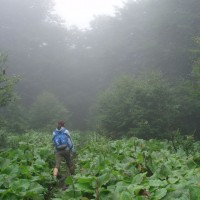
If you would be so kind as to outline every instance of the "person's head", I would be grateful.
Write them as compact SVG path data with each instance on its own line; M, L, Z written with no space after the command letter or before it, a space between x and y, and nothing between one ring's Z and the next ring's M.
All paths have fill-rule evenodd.
M57 127L60 131L61 127L64 127L64 121L58 121Z

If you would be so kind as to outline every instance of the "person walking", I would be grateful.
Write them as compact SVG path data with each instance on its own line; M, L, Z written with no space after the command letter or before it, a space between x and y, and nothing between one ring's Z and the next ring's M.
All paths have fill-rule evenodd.
M54 178L57 178L58 176L60 164L63 158L66 162L66 164L69 170L69 172L72 176L74 173L74 169L72 164L71 155L73 153L75 153L75 150L73 142L70 136L70 134L68 130L64 127L65 125L64 121L59 121L57 125L57 128L54 130L52 135L53 135L52 141L55 149L55 165L53 170L53 174Z

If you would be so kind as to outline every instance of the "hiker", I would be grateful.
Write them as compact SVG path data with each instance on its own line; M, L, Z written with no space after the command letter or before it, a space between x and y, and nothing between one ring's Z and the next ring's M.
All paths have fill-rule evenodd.
M55 149L55 166L53 170L53 175L56 179L57 178L60 165L62 159L64 158L66 162L68 168L71 175L74 174L74 171L71 160L71 153L75 153L75 149L72 141L70 135L69 131L64 127L64 121L59 121L56 129L53 133L53 136L52 141L54 145Z

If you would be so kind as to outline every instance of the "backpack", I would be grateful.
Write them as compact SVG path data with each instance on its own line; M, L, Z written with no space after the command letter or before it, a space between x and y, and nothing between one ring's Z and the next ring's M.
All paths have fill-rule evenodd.
M67 148L70 149L74 146L73 145L71 141L71 139L69 135L65 133L65 129L63 130L58 130L60 131L56 130L55 133L55 135L52 140L56 149L58 150L62 150Z

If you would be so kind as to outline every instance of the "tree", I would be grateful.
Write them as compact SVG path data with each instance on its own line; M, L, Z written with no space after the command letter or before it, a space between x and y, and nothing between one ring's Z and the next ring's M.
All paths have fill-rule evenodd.
M177 92L176 96L177 96L179 103L179 115L177 120L177 124L179 124L179 127L182 134L186 135L193 134L195 137L195 139L200 139L200 123L199 125L200 117L200 100L199 102L200 96L200 37L196 37L194 40L196 44L196 48L191 51L193 52L195 59L195 61L192 66L192 71L188 77L189 78L185 79L178 84L176 88Z
M53 93L47 92L45 91L38 96L33 104L30 109L30 118L29 125L30 123L30 128L37 129L42 129L51 128L51 129L55 127L58 120L64 120L69 127L70 123L69 125L69 119L70 115L67 109Z
M200 32L200 19L199 11L200 7L199 0L154 0L126 1L125 7L116 9L115 17L103 16L96 17L92 24L92 29L87 31L82 32L77 29L68 30L59 25L60 21L54 18L49 20L52 1L46 0L23 0L7 0L1 2L0 13L0 45L11 55L10 64L15 66L12 72L22 74L23 79L18 86L18 90L23 102L26 106L32 104L34 98L44 90L51 91L58 96L73 113L72 117L74 128L85 129L89 107L95 99L97 92L107 87L114 78L124 73L136 74L142 71L157 69L165 73L168 78L176 79L180 76L186 76L191 72L193 56L189 50L193 47L191 38Z
M8 77L6 74L6 68L5 64L7 60L7 56L4 54L0 52L0 107L2 107L6 106L10 102L14 100L15 96L13 90L16 83L19 79L19 78L15 76L11 77Z
M1 109L0 114L0 121L2 122L1 127L3 127L6 131L14 133L23 133L27 130L28 124L28 119L29 115L26 108L21 105L20 103L20 99L17 100L11 103L5 107Z
M152 138L165 138L169 137L170 126L172 127L174 119L176 115L176 108L173 93L167 81L162 78L161 74L157 73L153 73L149 75L134 77L136 76L124 76L116 80L111 87L101 94L99 98L97 103L96 114L97 121L99 126L103 130L108 134L115 137L120 137L128 135L136 136L147 139Z

